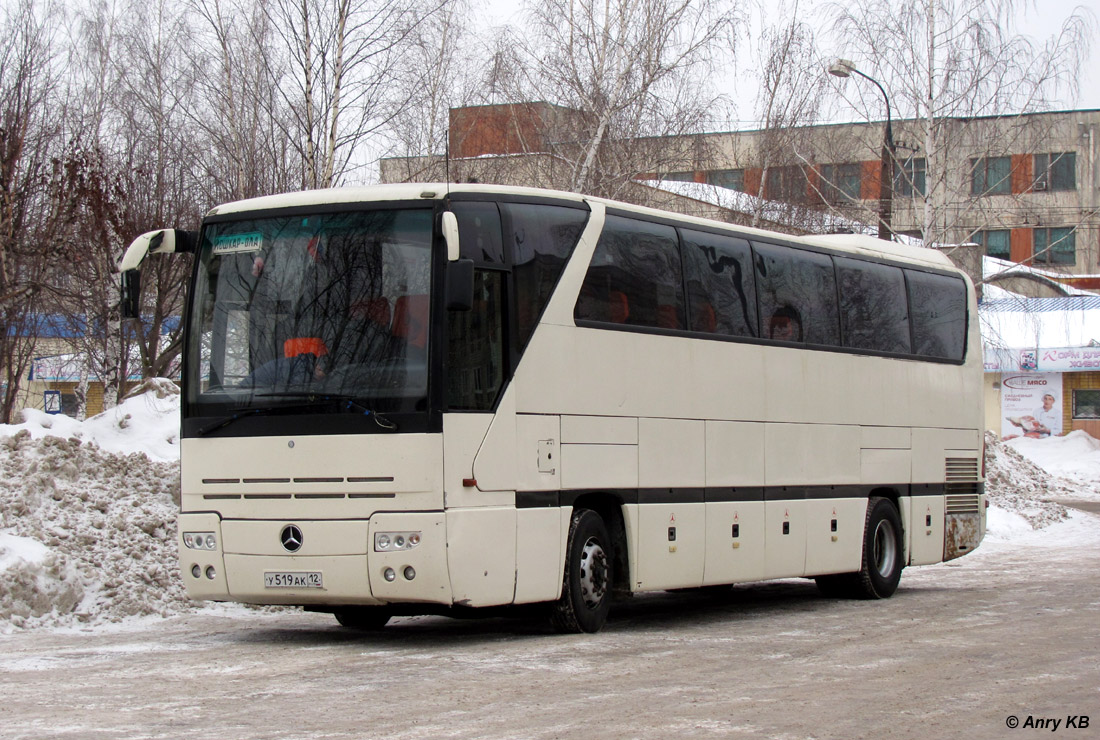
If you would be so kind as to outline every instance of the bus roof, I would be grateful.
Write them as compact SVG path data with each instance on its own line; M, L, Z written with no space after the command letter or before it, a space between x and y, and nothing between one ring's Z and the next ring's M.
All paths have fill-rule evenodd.
M534 197L585 203L599 202L607 207L665 218L672 218L685 223L728 230L742 236L753 236L790 241L868 256L885 257L941 268L955 268L951 260L935 249L921 248L883 240L864 234L846 234L794 236L752 227L737 225L570 192L537 188L484 184L440 183L402 183L312 190L258 197L219 205L206 214L219 216L250 211L347 203L359 203L388 201L439 200L449 195L473 193Z

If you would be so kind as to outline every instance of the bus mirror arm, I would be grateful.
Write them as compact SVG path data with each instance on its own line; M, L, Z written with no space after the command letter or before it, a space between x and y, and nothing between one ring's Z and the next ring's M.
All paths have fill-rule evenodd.
M446 307L448 311L471 311L473 303L474 283L474 262L470 259L458 259L448 263L446 271Z

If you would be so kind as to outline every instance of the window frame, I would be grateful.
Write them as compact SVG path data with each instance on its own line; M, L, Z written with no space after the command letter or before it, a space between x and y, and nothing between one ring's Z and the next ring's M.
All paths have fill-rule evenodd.
M1076 265L1076 226L1068 227L1036 227L1032 229L1032 263L1055 265ZM1065 234L1052 242L1053 232L1065 232ZM1070 248L1055 249L1056 245L1068 242ZM1055 259L1056 256L1070 254L1073 259ZM1043 243L1039 243L1038 234L1044 234Z
M1100 420L1100 389L1092 389L1083 388L1079 389L1072 389L1071 415L1071 419L1092 420ZM1078 412L1078 393L1085 394L1096 394L1096 399L1093 403L1096 409L1095 415L1083 415Z
M894 173L894 194L901 197L925 196L927 191L927 170L926 157L910 157L904 160L897 161Z
M862 175L862 169L859 163L822 164L820 172L820 194L826 203L837 205L851 204L861 199Z
M1011 176L1012 171L1011 156L985 156L971 159L970 195L981 196L1003 195L1012 193ZM991 185L991 170L1002 165L1006 168L1003 176L994 174L998 179Z
M1076 179L1076 151L1058 152L1040 153L1033 155L1033 171L1034 175L1031 190L1041 192L1067 192L1077 190Z
M983 254L999 259L1010 260L1011 250L1011 229L981 229L972 233L969 240L978 244L983 248ZM1006 241L1004 257L991 253L989 246L989 237L993 235L999 235L1003 234Z

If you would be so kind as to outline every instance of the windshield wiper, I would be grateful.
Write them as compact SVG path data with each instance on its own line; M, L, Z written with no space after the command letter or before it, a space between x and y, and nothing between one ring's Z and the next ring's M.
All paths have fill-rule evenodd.
M332 394L315 394L308 392L301 391L297 392L277 392L254 394L258 397L292 397L307 398L312 401L335 402L342 405L343 409L347 411L358 411L372 419L377 426L389 432L395 432L399 429L397 424L380 413L360 403L353 396Z
M205 425L197 430L197 434L201 436L205 435L210 432L226 426L240 419L249 416L270 413L280 407L263 407L261 408L253 408L239 411L209 424Z

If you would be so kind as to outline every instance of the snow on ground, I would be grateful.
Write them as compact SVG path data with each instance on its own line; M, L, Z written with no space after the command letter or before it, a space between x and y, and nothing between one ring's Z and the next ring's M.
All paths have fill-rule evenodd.
M27 410L23 424L0 426L0 633L35 627L110 627L139 618L167 617L200 607L186 598L178 568L175 521L179 503L178 427L179 423L179 390L169 381L157 380L118 407L83 422ZM987 434L988 537L993 548L1004 542L1041 546L1080 540L1094 546L1100 542L1100 523L1094 515L1073 513L1050 499L1095 496L1100 475L1100 442L1075 433L1064 438L1002 442ZM1049 470L1028 460L1025 454Z
M1077 484L1076 496L1084 496L1092 500L1100 499L1100 442L1080 429L1063 436L1038 439L1019 437L1006 441L1005 445L1044 470L1053 475L1068 479Z

